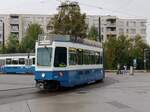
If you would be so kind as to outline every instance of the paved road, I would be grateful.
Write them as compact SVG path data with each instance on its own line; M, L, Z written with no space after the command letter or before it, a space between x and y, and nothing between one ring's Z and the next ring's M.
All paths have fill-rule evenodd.
M41 91L40 91L33 87L34 83L31 79L33 79L33 76L12 76L11 76L10 80L5 82L5 78L7 77L0 76L0 78L3 77L3 80L0 79L0 84L7 84L7 82L10 84L15 84L14 86L18 84L31 86L32 87L25 88L20 89L20 86L18 89L12 90L2 90L1 88L0 95L0 112L61 112L115 112L148 112L150 107L150 74L146 73L137 73L137 74L133 76L129 76L115 75L110 73L106 75L106 79L104 83L98 83L86 86L83 86L74 88L67 90L55 92ZM15 77L16 77L17 80L15 82ZM18 80L21 79L22 81Z

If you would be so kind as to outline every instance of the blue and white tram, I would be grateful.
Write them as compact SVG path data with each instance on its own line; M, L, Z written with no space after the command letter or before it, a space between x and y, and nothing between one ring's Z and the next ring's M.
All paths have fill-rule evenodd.
M62 87L72 87L74 86L97 81L101 81L103 80L105 76L103 66L103 50L101 47L97 47L93 45L88 45L81 43L75 43L70 41L69 36L64 37L59 35L60 36L57 35L54 40L54 38L49 35L48 37L42 37L45 39L39 39L39 40L36 44L36 53L35 74L35 78L37 87L47 89L55 89L61 86ZM49 41L45 38L48 38L49 36Z
M33 53L17 53L15 54L0 54L0 70L1 70L0 72L5 73L9 73L7 74L12 73L34 73L35 69L35 54Z

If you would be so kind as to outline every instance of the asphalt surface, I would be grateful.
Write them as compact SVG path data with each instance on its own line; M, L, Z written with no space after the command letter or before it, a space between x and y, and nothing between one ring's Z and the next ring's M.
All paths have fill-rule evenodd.
M133 76L125 75L116 75L112 73L107 73L106 76L104 83L96 83L88 85L85 85L78 87L71 88L66 90L62 90L54 92L46 91L41 91L38 89L34 87L35 83L34 80L34 76L30 75L0 75L0 112L149 112L150 106L150 74L148 73L137 73Z

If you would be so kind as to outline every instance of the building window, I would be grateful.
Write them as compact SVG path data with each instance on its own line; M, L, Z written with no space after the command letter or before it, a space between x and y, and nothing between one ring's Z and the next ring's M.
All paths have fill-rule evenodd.
M136 26L136 22L134 20L133 25L135 28Z
M132 34L136 34L136 29L130 29L130 33Z
M128 34L129 33L129 29L126 29L126 33Z
M19 31L19 26L17 25L11 25L11 30L14 31Z
M146 22L142 22L140 23L142 27L145 27L146 26Z
M141 29L141 34L146 34L146 29Z
M119 34L122 35L124 34L124 29L122 28L119 29Z
M127 20L126 26L128 27L129 26L129 22Z

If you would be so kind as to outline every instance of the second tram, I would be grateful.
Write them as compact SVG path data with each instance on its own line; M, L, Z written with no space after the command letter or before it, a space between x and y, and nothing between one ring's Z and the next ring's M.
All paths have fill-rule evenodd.
M0 72L8 74L11 73L34 73L35 69L35 54L33 53L17 53L15 54L0 54Z

